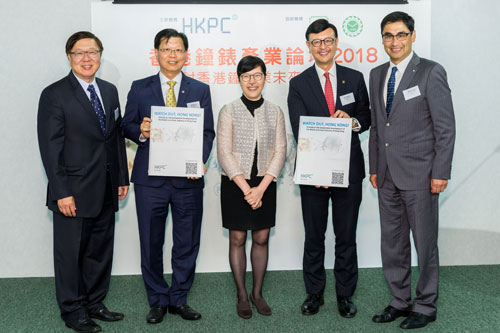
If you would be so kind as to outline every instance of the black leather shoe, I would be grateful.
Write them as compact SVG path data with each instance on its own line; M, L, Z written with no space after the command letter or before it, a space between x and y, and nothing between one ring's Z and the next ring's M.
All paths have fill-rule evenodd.
M201 319L201 314L193 309L189 306L189 305L186 304L179 306L168 306L168 312L172 314L176 314L180 315L183 319L188 320L197 320Z
M404 329L411 329L425 327L428 323L433 322L436 320L436 316L429 316L419 313L415 312L411 312L409 316L400 324L400 327Z
M391 322L398 318L403 316L406 317L410 314L410 311L397 309L389 305L384 309L382 313L374 315L372 318L372 321L378 323L384 323Z
M162 322L164 317L167 312L167 308L163 306L152 306L147 316L147 322L151 324L155 324L160 323Z
M104 321L106 321L110 322L122 320L124 318L124 314L122 313L117 312L113 312L108 309L105 307L102 308L97 310L91 311L89 311L89 316L92 318Z
M340 315L346 318L351 318L355 316L357 312L357 309L355 305L352 301L352 298L347 296L337 296L337 302L338 310Z
M319 311L319 307L323 305L324 303L324 299L322 294L308 294L306 299L303 303L301 307L302 314L307 315L311 315L315 314Z
M101 331L101 327L88 317L84 318L73 321L69 321L65 322L66 326L70 328L79 333L92 333L99 332Z

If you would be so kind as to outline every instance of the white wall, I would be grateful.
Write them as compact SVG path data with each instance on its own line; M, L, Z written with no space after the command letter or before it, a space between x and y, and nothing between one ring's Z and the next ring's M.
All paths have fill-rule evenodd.
M0 5L0 46L0 109L4 120L0 125L4 140L0 162L1 168L0 213L0 277L53 276L52 259L52 228L51 215L44 206L46 186L46 179L39 156L36 135L36 114L39 95L44 87L67 74L69 70L64 52L64 45L68 36L78 30L89 30L91 26L90 6L91 0L1 0ZM475 1L469 0L448 1L444 0L432 0L432 59L442 63L447 70L453 94L457 125L457 138L452 177L449 188L441 198L440 243L441 265L500 263L500 207L498 201L500 153L499 108L495 100L499 86L496 81L500 74L500 69L495 60L500 50L495 41L496 13L500 12L500 3L494 0ZM139 274L139 252L136 248L137 234L129 232L123 234L121 223L132 223L135 208L132 200L128 200L118 218L114 274ZM199 261L215 260L221 263L227 259L227 253L208 253L215 245L210 243L210 232L223 233L222 228L218 230L206 230ZM271 252L270 268L279 267L280 256L291 254ZM359 254L361 267L365 251L379 252L378 248L361 250ZM363 237L375 237L368 233L358 234L358 243L363 243ZM377 210L367 211L362 208L361 215L378 215ZM374 191L365 187L365 196L375 196ZM297 254L301 253L302 239L297 239ZM330 241L327 248L333 248Z

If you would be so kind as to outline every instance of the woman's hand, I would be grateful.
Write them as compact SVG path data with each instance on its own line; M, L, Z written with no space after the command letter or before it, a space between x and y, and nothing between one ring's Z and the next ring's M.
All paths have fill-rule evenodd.
M245 197L244 197L247 202L252 208L252 209L256 209L262 206L262 197L264 193L264 189L263 191L260 187L252 187L245 195Z

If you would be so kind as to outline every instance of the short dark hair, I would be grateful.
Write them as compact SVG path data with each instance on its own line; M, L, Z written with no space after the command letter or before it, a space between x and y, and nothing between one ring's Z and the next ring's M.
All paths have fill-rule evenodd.
M266 74L266 67L264 62L261 58L254 56L250 56L250 55L242 58L239 62L237 66L237 72L238 78L244 73L248 72L260 66L264 74Z
M188 50L188 40L186 35L185 34L174 29L167 28L160 31L156 34L154 41L154 48L159 50L159 46L164 38L168 42L169 39L173 37L176 38L181 38L182 41L184 46L185 50Z
M414 30L415 21L414 20L411 16L404 12L398 11L396 11L389 14L384 17L381 23L381 33L383 32L384 28L388 23L392 23L402 21L406 26L409 30L411 32L415 31Z
M329 28L333 29L336 39L338 36L337 29L333 24L329 22L325 19L318 19L311 23L308 27L305 34L306 40L306 41L310 41L309 40L308 38L311 33L319 33Z
M71 51L75 44L80 40L89 38L94 40L97 44L100 52L102 53L103 49L103 47L102 43L99 38L92 33L87 31L80 31L71 35L68 39L65 46L66 54L70 54Z

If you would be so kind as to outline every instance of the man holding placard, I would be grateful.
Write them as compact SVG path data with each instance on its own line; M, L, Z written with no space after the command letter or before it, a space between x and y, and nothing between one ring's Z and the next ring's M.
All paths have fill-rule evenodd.
M124 136L138 144L131 180L134 184L141 249L141 267L150 306L150 311L147 317L148 323L160 323L167 311L188 320L196 320L201 318L200 314L187 305L187 294L194 280L195 266L199 248L203 203L203 190L204 182L202 177L184 177L152 176L147 172L150 159L150 137L151 127L151 117L152 107L187 107L186 112L191 108L203 109L203 135L202 159L205 164L210 154L215 135L209 86L185 75L180 71L186 62L188 46L187 36L172 29L164 29L157 34L154 41L155 55L160 66L160 72L155 75L133 82L127 101L126 109L122 124ZM163 276L163 250L166 222L169 206L172 210L173 234L172 263L172 282L169 287ZM180 150L184 147L179 145Z
M335 235L335 262L334 273L336 281L337 304L340 315L347 318L354 317L357 310L351 299L356 287L358 274L356 243L356 232L358 213L362 195L362 181L365 176L364 158L360 145L358 134L368 129L370 124L370 115L368 95L363 76L360 72L335 64L334 57L337 49L338 39L336 27L323 18L311 23L306 32L306 44L315 60L315 64L291 80L288 98L289 115L294 136L298 142L298 131L301 116L352 118L352 132L349 169L349 184L347 188L301 185L301 197L305 234L303 265L303 272L307 296L301 308L303 315L311 315L317 313L324 302L323 296L326 280L324 264L325 249L324 244L328 215L329 202L332 201L332 218Z

